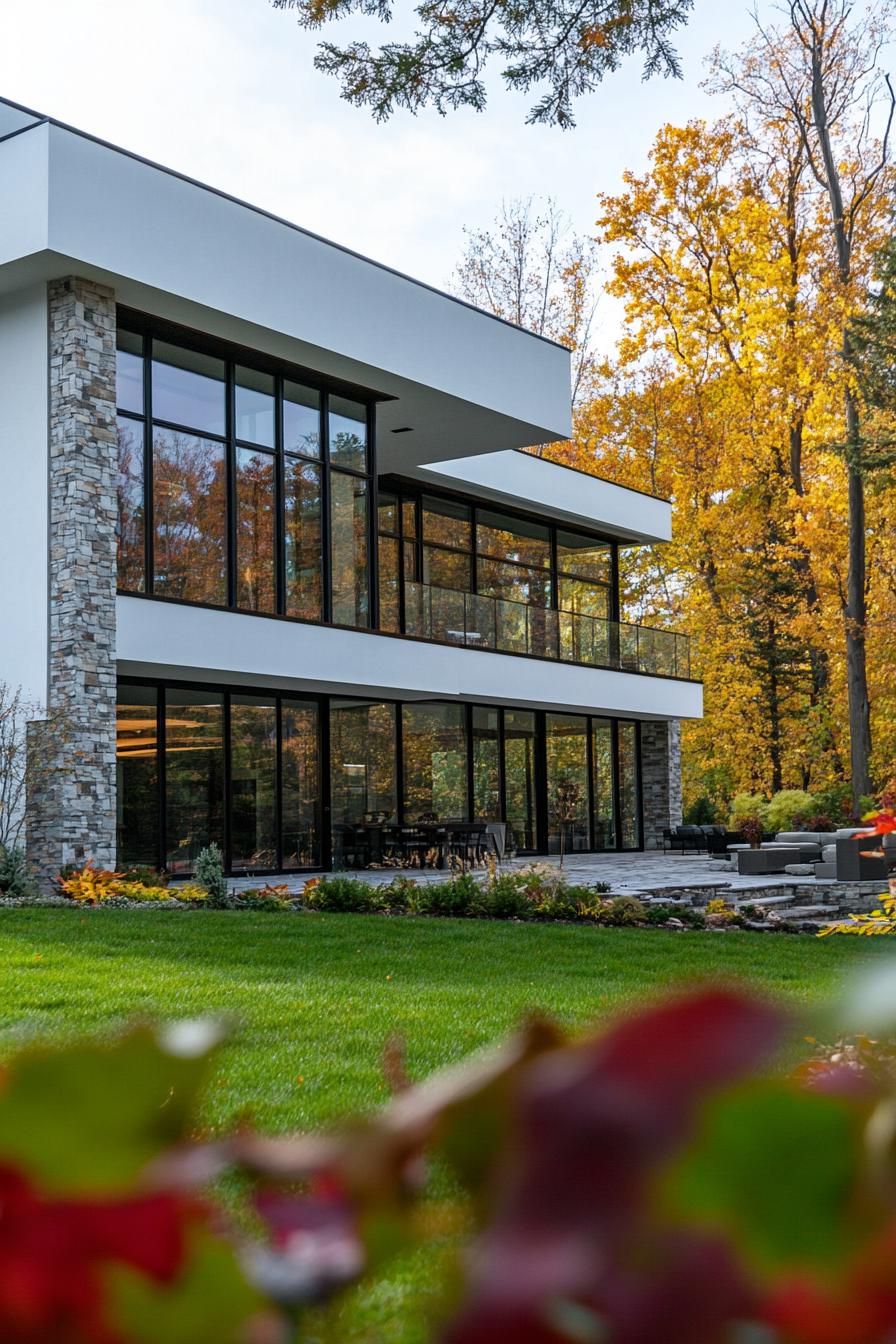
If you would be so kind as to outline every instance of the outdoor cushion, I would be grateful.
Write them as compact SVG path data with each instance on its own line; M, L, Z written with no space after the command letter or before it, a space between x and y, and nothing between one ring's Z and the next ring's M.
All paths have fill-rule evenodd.
M822 862L827 863L833 863L836 859L836 844L834 843L823 846L821 857Z
M829 832L779 832L776 836L776 843L788 845L798 844L821 844L829 841L833 838Z
M850 838L859 832L863 828L859 827L838 828L833 834L833 839Z

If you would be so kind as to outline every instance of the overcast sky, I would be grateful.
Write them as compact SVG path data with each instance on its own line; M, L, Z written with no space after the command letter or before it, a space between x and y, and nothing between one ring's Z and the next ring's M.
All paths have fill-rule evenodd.
M398 115L384 125L340 100L336 82L312 69L315 38L299 29L294 17L260 0L38 0L0 6L0 93L234 194L440 287L447 287L462 245L462 225L487 226L503 198L552 194L582 232L593 230L595 192L616 190L624 167L641 169L658 126L721 112L720 103L700 91L704 59L715 43L734 48L752 31L748 0L696 0L693 18L678 40L685 78L641 83L638 61L606 80L597 93L578 103L576 130L525 126L526 99L493 86L486 113Z

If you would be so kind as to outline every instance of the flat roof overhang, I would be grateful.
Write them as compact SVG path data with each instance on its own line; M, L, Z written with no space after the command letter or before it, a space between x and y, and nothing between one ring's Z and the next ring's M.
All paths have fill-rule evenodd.
M672 503L521 451L506 451L419 466L407 473L412 479L444 488L456 488L476 496L479 501L529 510L541 517L576 527L587 526L625 544L647 544L669 542L672 534Z
M114 287L119 302L367 389L383 398L379 411L379 470L402 473L424 462L500 451L568 437L571 431L569 351L231 197L78 132L0 101L0 179L0 294L73 273Z

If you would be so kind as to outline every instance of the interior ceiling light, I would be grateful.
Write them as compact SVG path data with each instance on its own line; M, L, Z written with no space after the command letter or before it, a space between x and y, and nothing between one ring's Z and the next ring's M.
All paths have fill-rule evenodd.
M396 428L391 431L394 434L402 434L406 433L413 432L413 428L409 426L405 426L403 427Z

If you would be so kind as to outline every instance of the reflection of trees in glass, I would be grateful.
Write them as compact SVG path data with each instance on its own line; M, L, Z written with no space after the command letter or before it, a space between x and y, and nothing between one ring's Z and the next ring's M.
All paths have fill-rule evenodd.
M132 592L142 592L145 587L144 500L144 422L118 417L118 467L117 486L118 508L118 557L117 584L119 588Z
M283 865L285 869L314 867L320 864L320 780L318 707L314 702L295 701L284 698L282 702L282 783Z
M585 717L559 714L547 714L546 719L547 774L548 796L552 804L549 832L549 852L558 852L561 844L561 822L557 804L559 787L575 786L575 795L569 806L570 815L566 817L564 823L569 849L586 850L589 844L588 811L587 742L588 723Z
M275 580L275 463L273 455L242 448L236 450L237 605L245 609L272 612L276 609Z
M231 698L230 723L231 772L231 835L232 865L234 869L271 869L277 867L276 798L277 779L276 758L277 728L275 704L273 700L233 694Z
M397 817L395 708L392 704L361 702L344 702L333 700L331 704L330 731L331 806L334 825L360 823L369 813L384 813L384 820L395 821Z
M153 440L154 464L153 486L155 525L155 548L154 557L155 591L161 594L219 605L226 604L226 477L224 445L215 441L156 427Z
M535 850L536 844L535 744L536 739L535 716L533 712L505 710L504 719L505 782L506 814L507 822L511 825L516 848L526 850Z
M416 820L429 815L441 820L449 818L465 819L467 815L466 736L464 706L452 704L407 704L402 707L404 785L403 798L406 820Z
M639 844L639 808L637 762L637 741L635 724L620 722L618 726L619 756L619 783L621 843L623 848L637 848Z
M367 504L368 488L365 480L333 470L330 476L331 502L331 561L332 617L335 624L365 627L368 623L367 541Z
M610 721L595 719L592 724L593 796L594 819L593 826L593 844L595 849L615 848L616 840L614 789L614 771L612 725Z
M154 688L121 686L118 693L117 720L117 862L120 867L143 865L155 867L158 862L159 781L157 747L157 692Z
M310 620L320 620L322 615L321 467L317 465L286 457L285 475L286 614Z
M223 696L212 692L197 692L170 688L165 692L167 868L174 873L189 873L200 850L215 841L223 850L224 789Z
M499 714L497 709L474 706L472 711L473 751L473 819L495 821L501 820Z

